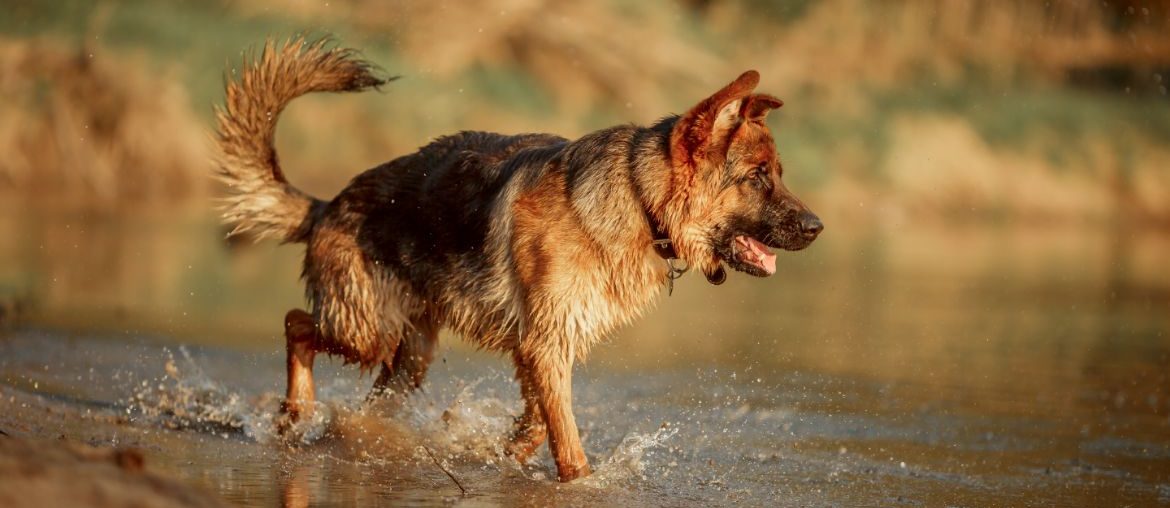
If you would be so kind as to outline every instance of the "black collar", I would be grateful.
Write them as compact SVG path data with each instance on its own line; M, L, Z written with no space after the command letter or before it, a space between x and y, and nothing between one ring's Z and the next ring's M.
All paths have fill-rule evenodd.
M679 259L672 241L649 210L644 210L647 222L650 227L652 235L652 244L657 254L665 260Z
M689 268L684 264L681 268L676 266L676 262L680 260L675 249L672 241L663 229L658 221L648 209L643 209L652 234L652 245L657 255L664 259L668 268L667 279L668 277L668 295L673 294L674 281L682 276Z

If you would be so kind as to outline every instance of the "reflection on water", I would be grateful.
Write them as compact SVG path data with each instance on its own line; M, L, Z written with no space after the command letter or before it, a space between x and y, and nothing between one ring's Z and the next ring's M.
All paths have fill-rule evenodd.
M547 453L523 468L498 454L499 443L520 405L505 361L475 352L450 338L424 393L398 409L362 405L369 382L353 369L327 364L321 373L322 418L304 433L305 442L291 449L273 437L270 424L283 384L280 318L289 307L300 306L299 247L223 246L219 227L201 215L151 213L131 218L4 212L0 219L0 303L9 322L0 336L0 429L13 433L135 444L147 450L148 459L241 505L342 505L391 500L401 504L436 504L461 499L483 504L543 504L553 495L578 503L698 505L735 501L751 504L1093 505L1170 503L1170 236L1148 231L951 226L833 228L808 251L781 256L776 277L762 281L739 275L718 288L689 276L646 318L601 347L577 373L576 407L596 476L577 485L557 485ZM469 488L467 499L425 452L426 447Z

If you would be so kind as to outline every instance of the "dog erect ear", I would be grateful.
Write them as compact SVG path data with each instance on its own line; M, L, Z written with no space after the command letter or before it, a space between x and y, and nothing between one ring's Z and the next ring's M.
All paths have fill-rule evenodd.
M711 150L722 148L728 134L743 121L743 100L750 95L759 82L759 73L751 69L741 75L734 81L698 104L679 119L672 130L670 143L672 161L675 167L694 167L698 161L706 157Z
M763 123L767 115L771 110L780 108L783 104L783 101L773 96L765 94L753 94L746 98L743 113L744 118L748 120Z

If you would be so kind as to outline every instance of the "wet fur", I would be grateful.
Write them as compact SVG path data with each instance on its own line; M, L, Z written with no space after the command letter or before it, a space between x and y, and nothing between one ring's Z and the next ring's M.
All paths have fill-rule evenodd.
M785 191L767 198L736 191L741 161L773 163L779 184L779 162L762 117L780 101L750 94L759 78L752 71L680 117L668 117L649 127L627 125L601 130L571 141L554 135L464 132L440 138L422 148L358 175L338 196L328 202L311 198L292 187L283 176L272 144L276 118L291 99L312 91L359 91L385 84L353 51L332 48L329 43L295 40L278 47L272 43L228 86L226 106L219 113L219 175L230 190L224 218L238 229L307 245L303 273L311 313L294 310L285 318L289 350L289 412L307 410L297 401L312 400L311 359L316 352L336 354L365 368L381 367L377 389L406 391L422 383L439 329L449 328L483 349L508 353L514 362L526 405L508 452L523 460L548 436L562 481L589 473L571 410L571 369L600 339L649 310L666 281L667 265L653 250L649 213L665 228L681 258L709 274L734 261L735 252L726 252L736 228L752 228L784 248L800 248L799 242L780 245L780 224L806 208Z

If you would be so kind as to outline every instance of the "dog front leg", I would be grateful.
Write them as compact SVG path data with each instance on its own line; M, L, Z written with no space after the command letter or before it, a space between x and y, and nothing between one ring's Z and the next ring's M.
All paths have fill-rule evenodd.
M579 434L572 410L572 392L571 379L573 358L567 347L556 351L538 351L533 354L524 354L525 363L531 366L531 376L548 431L550 449L556 463L559 481L566 482L589 475L591 471L581 443Z

